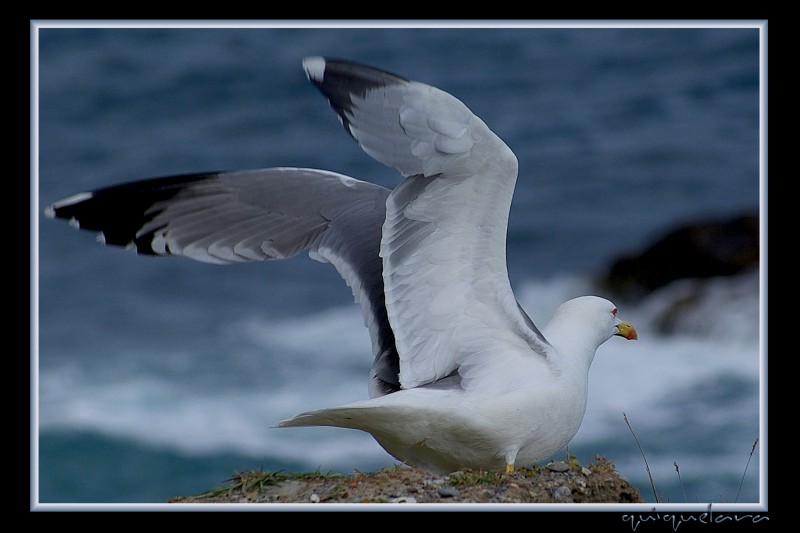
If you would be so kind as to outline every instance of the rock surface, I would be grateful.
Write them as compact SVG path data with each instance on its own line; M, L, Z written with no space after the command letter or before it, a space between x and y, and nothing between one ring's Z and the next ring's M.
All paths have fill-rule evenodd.
M668 233L640 253L620 258L614 261L601 283L616 295L629 300L637 298L679 279L690 278L705 278L735 275L757 267L759 262L759 213L743 214L727 220L708 220L682 226Z
M638 490L616 472L613 464L598 456L596 462L584 467L571 460L566 470L557 472L545 467L523 468L511 474L470 471L459 471L442 477L420 469L402 466L386 468L373 473L333 474L289 474L260 471L243 472L235 475L228 486L216 489L200 495L175 497L169 503L298 503L313 504L336 503L482 503L643 503Z

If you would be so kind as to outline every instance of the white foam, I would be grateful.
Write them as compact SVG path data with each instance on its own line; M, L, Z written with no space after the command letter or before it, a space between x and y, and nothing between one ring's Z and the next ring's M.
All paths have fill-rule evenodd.
M74 367L63 367L57 371L46 373L41 381L41 407L40 426L42 430L73 429L88 430L193 454L220 452L236 452L256 456L272 457L316 463L325 467L340 465L354 469L353 456L375 463L387 461L385 453L368 435L350 430L319 428L292 430L272 428L278 421L302 411L357 400L357 391L365 389L364 382L338 377L329 381L324 391L318 382L310 386L295 383L273 390L246 389L233 394L229 391L189 391L169 380L143 375L131 376L128 380L102 382Z
M331 308L320 312L295 318L274 320L259 316L255 316L236 324L229 326L232 334L266 351L285 353L287 358L291 358L293 364L310 364L316 367L345 364L350 364L363 367L366 374L372 361L371 344L368 331L364 326L360 309L355 305Z
M641 316L651 325L668 322L675 335L709 339L726 344L744 344L757 345L759 338L759 284L757 271L731 277L721 277L702 280L691 279L679 280L655 292L645 299L635 310L637 315Z

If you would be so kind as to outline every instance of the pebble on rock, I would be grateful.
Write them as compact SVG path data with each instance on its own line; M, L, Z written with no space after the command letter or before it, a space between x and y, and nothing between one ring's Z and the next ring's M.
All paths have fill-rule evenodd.
M569 465L563 461L553 461L546 466L550 471L557 472L565 472L571 469Z
M438 495L443 498L451 498L460 496L460 491L453 487L445 486L441 486L437 491Z
M571 498L572 494L571 490L567 485L563 485L554 490L553 494L554 498L559 501L563 501Z

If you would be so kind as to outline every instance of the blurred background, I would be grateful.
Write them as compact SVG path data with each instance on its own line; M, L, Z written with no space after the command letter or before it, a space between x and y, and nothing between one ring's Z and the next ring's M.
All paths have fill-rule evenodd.
M539 326L563 300L589 292L611 298L641 335L636 344L613 339L599 349L591 372L589 404L582 428L568 448L584 464L604 455L653 502L641 453L622 416L625 412L647 456L661 502L758 502L761 446L744 472L760 427L760 310L758 262L759 170L759 31L754 28L697 28L398 28L40 28L38 34L38 249L39 257L38 390L38 493L40 502L157 502L221 486L234 472L252 468L345 472L374 469L395 463L367 434L336 428L272 429L275 423L298 412L367 398L367 377L372 358L369 338L351 293L332 268L303 256L282 262L218 266L183 259L145 257L95 243L95 236L42 216L46 205L79 192L150 177L218 170L286 166L325 168L393 188L400 175L368 158L348 136L320 93L306 80L300 62L306 55L326 55L364 62L443 89L458 97L516 152L520 170L508 235L509 275L522 306Z

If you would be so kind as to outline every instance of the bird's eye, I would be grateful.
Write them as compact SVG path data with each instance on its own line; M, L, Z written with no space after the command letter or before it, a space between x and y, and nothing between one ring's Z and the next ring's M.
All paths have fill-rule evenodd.
M615 308L611 311L612 315L616 316L617 314L617 308Z

